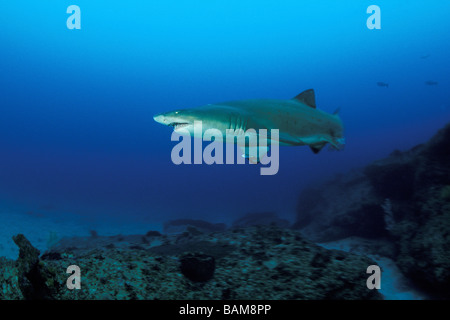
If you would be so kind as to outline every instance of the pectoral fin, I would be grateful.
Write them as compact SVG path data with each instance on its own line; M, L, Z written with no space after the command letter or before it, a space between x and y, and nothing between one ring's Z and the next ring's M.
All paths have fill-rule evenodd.
M242 153L242 157L249 159L249 163L255 164L259 163L261 158L263 158L267 153L269 149L268 147L248 146L240 146Z

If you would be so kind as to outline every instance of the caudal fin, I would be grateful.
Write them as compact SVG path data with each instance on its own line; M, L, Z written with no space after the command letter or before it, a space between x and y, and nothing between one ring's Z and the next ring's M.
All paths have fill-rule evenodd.
M338 150L343 150L345 145L345 138L334 138L324 142L313 144L315 145L310 145L310 149L315 153L313 154L318 154L329 142L331 149Z
M343 137L339 138L335 138L330 141L330 145L334 148L332 149L338 150L340 151L344 149L345 145L345 138Z

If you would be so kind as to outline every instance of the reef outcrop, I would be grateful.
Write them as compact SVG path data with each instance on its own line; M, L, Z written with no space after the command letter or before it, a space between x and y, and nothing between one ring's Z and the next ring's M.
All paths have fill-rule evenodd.
M299 195L297 219L294 228L298 229L311 240L319 242L331 241L354 236L382 241L383 245L373 249L376 253L392 258L407 277L437 297L449 297L450 276L450 203L450 125L449 123L427 142L404 152L394 151L389 157L374 162L363 168L354 170L344 175L339 175L326 183L309 187Z
M216 299L281 299L382 299L379 291L367 289L367 267L376 263L367 257L337 250L328 250L303 238L298 231L282 228L273 225L230 229L225 231L208 233L185 233L177 235L150 235L110 236L64 238L49 251L38 257L38 253L23 236L16 238L16 242L21 248L21 255L17 261L0 258L0 275L3 285L2 299L63 299L67 300L152 299ZM70 275L66 271L71 264L80 268L80 289L68 289L66 284ZM25 276L28 281L24 286L17 275Z

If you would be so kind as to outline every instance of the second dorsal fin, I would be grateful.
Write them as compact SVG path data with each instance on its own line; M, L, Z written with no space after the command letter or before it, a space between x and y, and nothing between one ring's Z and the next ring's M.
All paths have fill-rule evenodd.
M313 108L316 108L315 97L314 90L312 89L308 89L299 94L295 97L293 99L303 103Z

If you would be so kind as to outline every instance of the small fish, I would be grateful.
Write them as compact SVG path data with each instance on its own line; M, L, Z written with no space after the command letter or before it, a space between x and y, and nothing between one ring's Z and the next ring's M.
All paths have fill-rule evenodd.
M384 82L377 82L377 86L382 87L384 87L388 88L389 86L389 84Z
M425 81L425 84L431 86L439 85L438 84L438 82L436 81L428 80L430 81Z
M426 59L430 57L432 55L429 54L424 55L420 56L421 59Z

